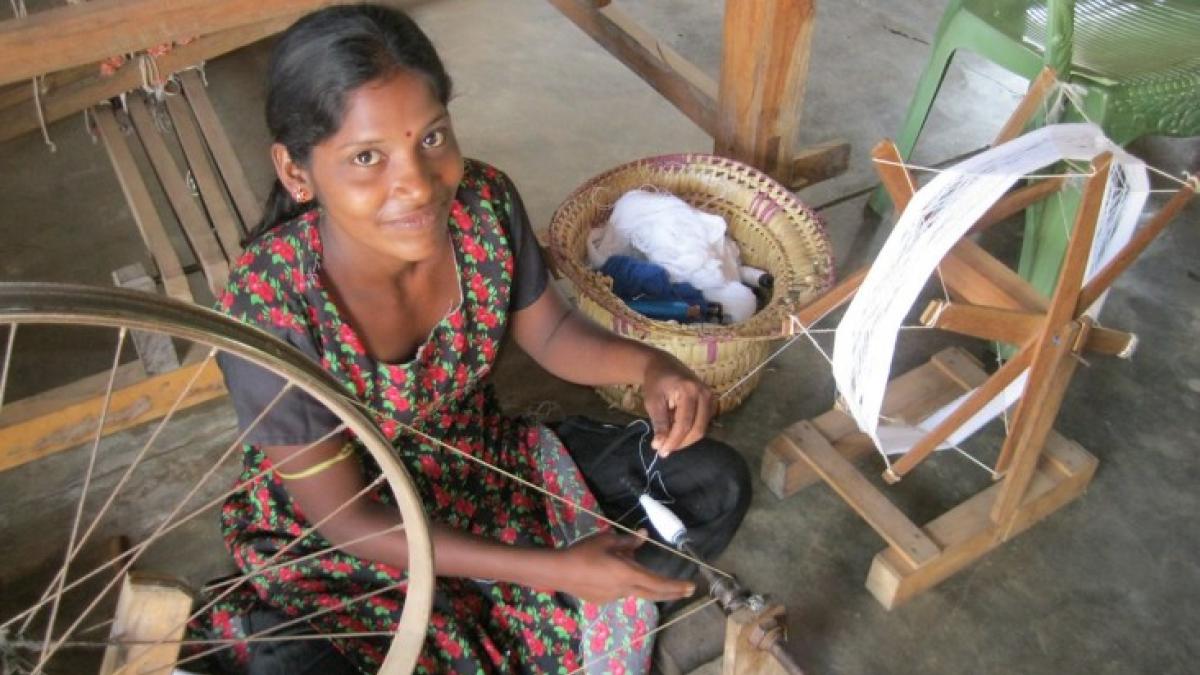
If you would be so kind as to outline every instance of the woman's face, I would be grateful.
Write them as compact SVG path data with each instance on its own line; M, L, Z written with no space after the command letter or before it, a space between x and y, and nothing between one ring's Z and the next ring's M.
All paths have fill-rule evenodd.
M313 189L325 212L328 227L344 252L370 256L380 255L400 263L427 260L445 247L450 206L463 175L463 160L454 136L448 112L436 97L429 82L418 73L404 70L364 85L349 94L340 130L314 147L307 172Z

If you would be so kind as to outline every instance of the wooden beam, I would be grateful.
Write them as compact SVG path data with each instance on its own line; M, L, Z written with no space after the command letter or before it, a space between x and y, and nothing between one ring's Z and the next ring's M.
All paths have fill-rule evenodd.
M225 287L229 272L228 265L207 219L192 195L181 172L156 125L147 106L154 105L139 92L127 98L128 111L152 166L192 250L203 271L209 287L215 297L219 297Z
M39 95L44 97L55 91L73 83L97 74L100 64L88 64L73 68L48 74L42 77ZM30 103L33 96L33 85L31 81L27 80L10 83L0 88L0 109L19 104Z
M802 421L789 427L784 433L800 453L836 492L911 565L918 566L936 557L939 552L938 547L851 464L837 452L823 435L810 422Z
M880 140L872 149L871 155L877 175L879 176L882 184L895 206L896 213L903 213L916 190L916 181L903 165L904 161L893 141L889 139Z
M1131 358L1138 344L1138 340L1135 334L1092 325L1088 332L1084 346L1084 352L1113 356L1124 359Z
M206 150L200 131L186 102L179 96L167 96L165 102L180 145L203 202L208 218L217 234L226 259L231 261L237 258L241 250L242 233L235 214L226 199L222 186Z
M1196 178L1194 178L1176 192L1165 206L1154 215L1150 222L1138 230L1120 252L1086 284L1079 297L1075 313L1081 313L1091 306L1111 285L1119 275L1123 273L1186 205L1194 195L1197 188Z
M1003 543L989 514L1000 490L1000 484L994 484L927 524L923 530L943 551L936 559L919 568L912 567L893 549L885 549L874 558L866 583L867 588L886 609L894 609L980 559ZM1046 450L1008 536L1015 536L1082 495L1094 475L1098 461L1077 444L1051 431L1046 441Z
M1061 190L1065 183L1065 177L1054 177L1036 181L1017 189L1011 191L1003 197L984 213L968 232L968 236L978 233L1024 210L1033 204Z
M254 194L243 168L207 94L206 87L198 73L188 70L180 73L179 78L186 96L231 197L246 229L253 229L262 218L262 201Z
M0 23L0 54L6 55L0 62L0 84L31 78L36 75L101 61L113 55L138 52L159 44L193 38L297 14L330 2L323 0L95 0L86 3L70 4L35 13L21 19L11 19Z
M1005 534L1009 530L1037 464L1037 460L1060 406L1076 364L1071 351L1075 346L1075 337L1083 326L1074 317L1111 166L1111 155L1103 152L1093 163L1093 174L1086 184L1058 281L1048 309L1045 327L1036 344L1025 393L1015 411L1010 429L996 466L998 472L1007 472L991 516Z
M94 436L104 401L103 393L65 405L60 401L56 406L54 396L40 397L40 402L11 411L7 406L0 420L0 472L87 442ZM138 380L113 391L103 435L107 435L163 417L194 375L197 379L180 405L181 410L225 395L226 391L221 373L214 361L203 361L185 366L165 374ZM132 374L141 370L140 364L129 364Z
M716 81L635 22L616 5L608 4L598 8L597 3L584 0L548 0L566 17L645 81L698 126L711 135L716 135L717 125L716 103L718 90Z
M992 146L998 146L1015 138L1022 133L1024 129L1042 106L1057 77L1055 70L1049 67L1044 67L1037 77L1031 83L1025 95L993 141Z
M129 332L144 371L149 375L156 375L168 372L179 367L180 363L171 337L162 333L136 330ZM119 287L154 294L158 292L156 284L149 276L141 263L134 263L113 271L114 284Z
M1047 299L1015 272L971 240L963 239L957 243L939 265L943 278L953 295L971 304L1021 311L1046 312Z
M893 462L890 471L884 473L885 480L894 483L925 459L955 431L961 427L1013 382L1028 366L1031 360L1032 348L1021 349L1015 357L1009 360L995 373L976 389L957 407L938 424L926 434L907 452L895 462Z
M50 91L42 100L43 113L48 124L140 86L143 80L136 60L127 63L111 76L102 78L99 73ZM199 38L189 44L177 47L165 55L155 59L157 67L164 74L177 72L259 40L283 30L295 20L296 15L289 15L264 22L228 30ZM0 109L0 141L8 140L38 128L38 117L32 99L24 103Z
M803 148L791 156L791 169L787 174L788 178L787 187L794 191L834 177L845 172L848 168L851 148L849 142L841 139Z
M941 350L927 362L891 380L886 390L881 411L884 416L911 424L917 424L973 387L986 376L978 362L961 348L954 347ZM766 446L759 476L774 494L782 499L819 480L820 476L801 455L794 442L783 431ZM853 419L840 409L834 408L809 421L846 461L855 463L876 452L872 441L867 435L859 431Z
M801 308L796 314L796 319L807 329L851 299L858 289L870 268L865 266L844 279L813 301ZM785 333L792 334L798 332L793 325L785 326Z
M139 172L128 143L111 107L104 105L92 108L97 127L137 227L158 268L167 294L171 297L188 302L194 301L179 259L169 239L153 203L147 187Z
M973 337L1019 345L1029 343L1038 333L1045 314L936 300L932 300L919 319L922 325Z
M743 161L764 171L787 186L793 182L793 154L796 149L806 82L815 11L814 0L744 0L725 2L722 59L714 153Z

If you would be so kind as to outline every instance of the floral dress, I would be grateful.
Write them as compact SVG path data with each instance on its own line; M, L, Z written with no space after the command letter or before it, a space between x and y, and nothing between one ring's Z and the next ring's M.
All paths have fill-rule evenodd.
M270 331L313 356L342 383L348 393L368 407L412 477L431 521L515 546L564 547L605 527L595 519L443 448L421 442L404 431L409 425L485 462L500 467L590 510L597 504L560 440L549 429L502 415L488 378L508 322L514 269L512 228L525 217L513 185L494 168L470 160L450 213L449 224L461 287L461 303L439 322L411 361L397 364L374 361L323 285L318 210L276 227L250 245L236 265L219 307L234 317ZM438 578L433 611L417 672L489 673L494 672L641 672L648 667L650 645L644 637L658 619L654 604L631 598L599 607L560 593L487 580ZM309 524L276 475L260 444L245 445L243 480L255 479L252 487L229 498L221 517L226 542L239 568L246 572L263 565L277 551L303 536L282 558L296 562L252 577L252 592L223 599L209 615L212 630L231 637L240 633L236 617L257 603L295 617L322 611L308 623L323 634L393 630L404 604L405 570L337 551L318 553L330 545L318 534L303 535ZM386 652L388 638L350 637L330 640L358 669L374 673ZM308 421L306 439L281 439L296 443L315 441L329 423ZM357 449L368 482L378 476L379 468L363 449ZM230 381L231 396L239 403L238 381ZM387 502L386 487L374 497ZM245 660L248 649L234 650Z

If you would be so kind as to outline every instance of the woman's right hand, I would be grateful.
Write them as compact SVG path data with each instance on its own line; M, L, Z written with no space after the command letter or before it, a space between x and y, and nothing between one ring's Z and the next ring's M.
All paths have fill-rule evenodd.
M556 576L560 579L553 586L557 589L571 594L587 602L603 604L632 595L652 601L669 601L691 596L695 591L694 583L656 575L633 560L633 553L643 542L643 538L617 534L610 531L597 534L558 551Z

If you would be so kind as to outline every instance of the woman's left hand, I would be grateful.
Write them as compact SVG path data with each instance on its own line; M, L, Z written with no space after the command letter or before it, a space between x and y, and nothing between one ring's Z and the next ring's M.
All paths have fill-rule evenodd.
M697 378L695 374L676 358L661 351L647 366L642 383L644 401L654 432L652 446L662 457L693 444L702 438L715 411L715 402L711 389Z

